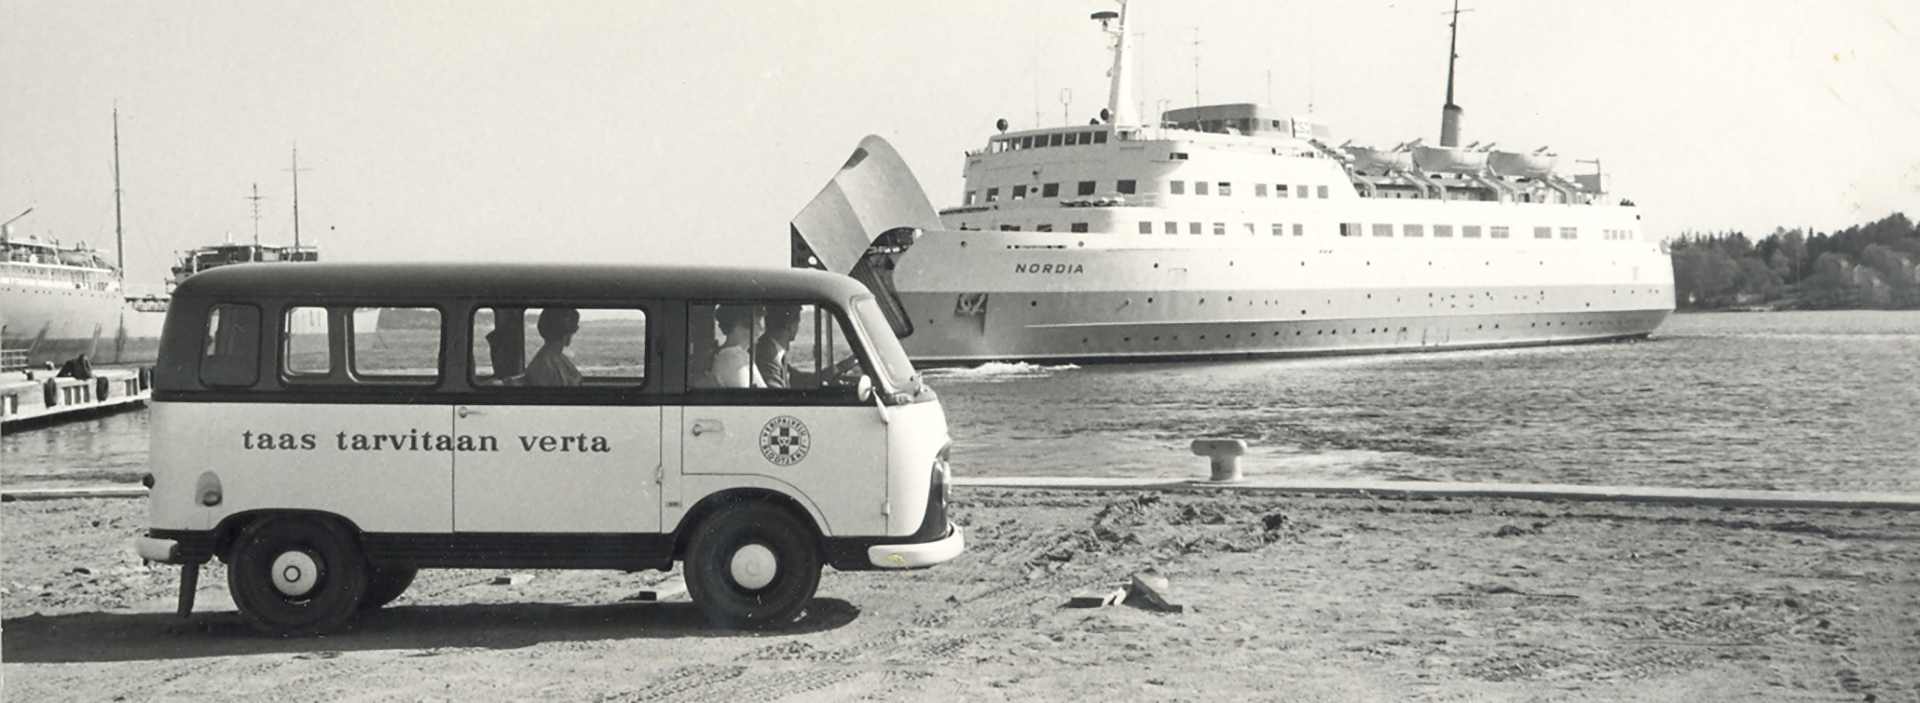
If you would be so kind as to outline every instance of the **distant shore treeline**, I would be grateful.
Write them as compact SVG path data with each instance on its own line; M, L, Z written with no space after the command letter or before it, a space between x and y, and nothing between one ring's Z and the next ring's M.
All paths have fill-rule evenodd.
M1828 234L1779 229L1756 243L1740 232L1704 234L1687 233L1670 242L1677 308L1701 310L1750 307L1777 309L1920 309L1920 231L1904 214L1896 213L1876 222Z

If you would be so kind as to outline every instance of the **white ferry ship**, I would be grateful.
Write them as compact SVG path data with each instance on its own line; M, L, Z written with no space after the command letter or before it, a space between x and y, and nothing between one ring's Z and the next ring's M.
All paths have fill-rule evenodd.
M1109 105L1095 124L998 133L966 160L963 202L931 217L911 173L884 142L870 137L825 192L793 221L795 263L852 272L892 304L896 329L915 361L958 364L996 360L1136 360L1392 352L1589 342L1648 336L1673 310L1671 259L1642 231L1638 208L1608 195L1600 173L1564 177L1547 150L1509 151L1458 142L1462 110L1453 104L1451 63L1439 144L1406 143L1387 150L1334 144L1326 126L1247 103L1172 109L1150 124L1135 117L1125 5L1094 16L1114 38Z

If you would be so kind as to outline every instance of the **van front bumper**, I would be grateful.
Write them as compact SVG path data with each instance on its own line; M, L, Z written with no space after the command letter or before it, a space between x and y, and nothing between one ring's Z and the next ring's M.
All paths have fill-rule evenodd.
M874 567L882 569L911 569L924 568L951 560L964 551L964 537L961 528L949 522L946 536L930 542L902 544L878 544L867 547L866 553L868 562Z

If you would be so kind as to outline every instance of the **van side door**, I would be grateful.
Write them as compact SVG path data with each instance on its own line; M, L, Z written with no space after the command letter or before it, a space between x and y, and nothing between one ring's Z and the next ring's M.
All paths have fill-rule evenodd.
M467 324L471 335L473 400L454 407L455 435L476 449L455 454L454 525L457 532L652 533L660 532L661 405L645 401L650 371L647 309L637 306L572 307L558 304L532 307L488 306L476 309Z
M689 506L711 493L737 487L763 487L791 495L818 512L826 536L885 535L888 450L887 427L874 405L858 401L855 383L864 370L841 317L826 305L770 303L690 304L688 399L679 414L682 476L681 497Z

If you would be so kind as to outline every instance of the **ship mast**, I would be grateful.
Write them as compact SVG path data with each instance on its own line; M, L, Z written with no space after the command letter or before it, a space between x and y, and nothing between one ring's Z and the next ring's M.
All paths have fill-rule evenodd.
M1103 11L1094 13L1091 18L1101 21L1102 29L1115 36L1114 49L1114 62L1110 72L1110 92L1106 116L1109 124L1113 128L1138 126L1139 120L1134 107L1133 88L1130 76L1131 38L1126 29L1127 5L1126 0L1120 0L1120 11Z
M1458 57L1457 50L1457 30L1459 14L1464 11L1459 9L1459 0L1454 0L1450 23L1449 62L1445 104L1443 110L1440 143L1442 147L1458 147L1463 108L1454 103L1454 87L1455 63Z
M297 153L297 146L292 151L292 167L288 170L292 171L292 184L293 188L292 195L293 233L294 233L293 248L294 255L298 258L301 243L298 189L298 174L302 169L298 166Z
M124 242L122 208L121 172L118 127L117 105L113 111L114 182L114 193L116 220L116 251L117 267L124 276L125 269L124 258Z
M252 195L246 199L252 201L253 236L253 243L257 249L259 242L260 201L264 199L258 192L258 187L257 182L252 185Z

